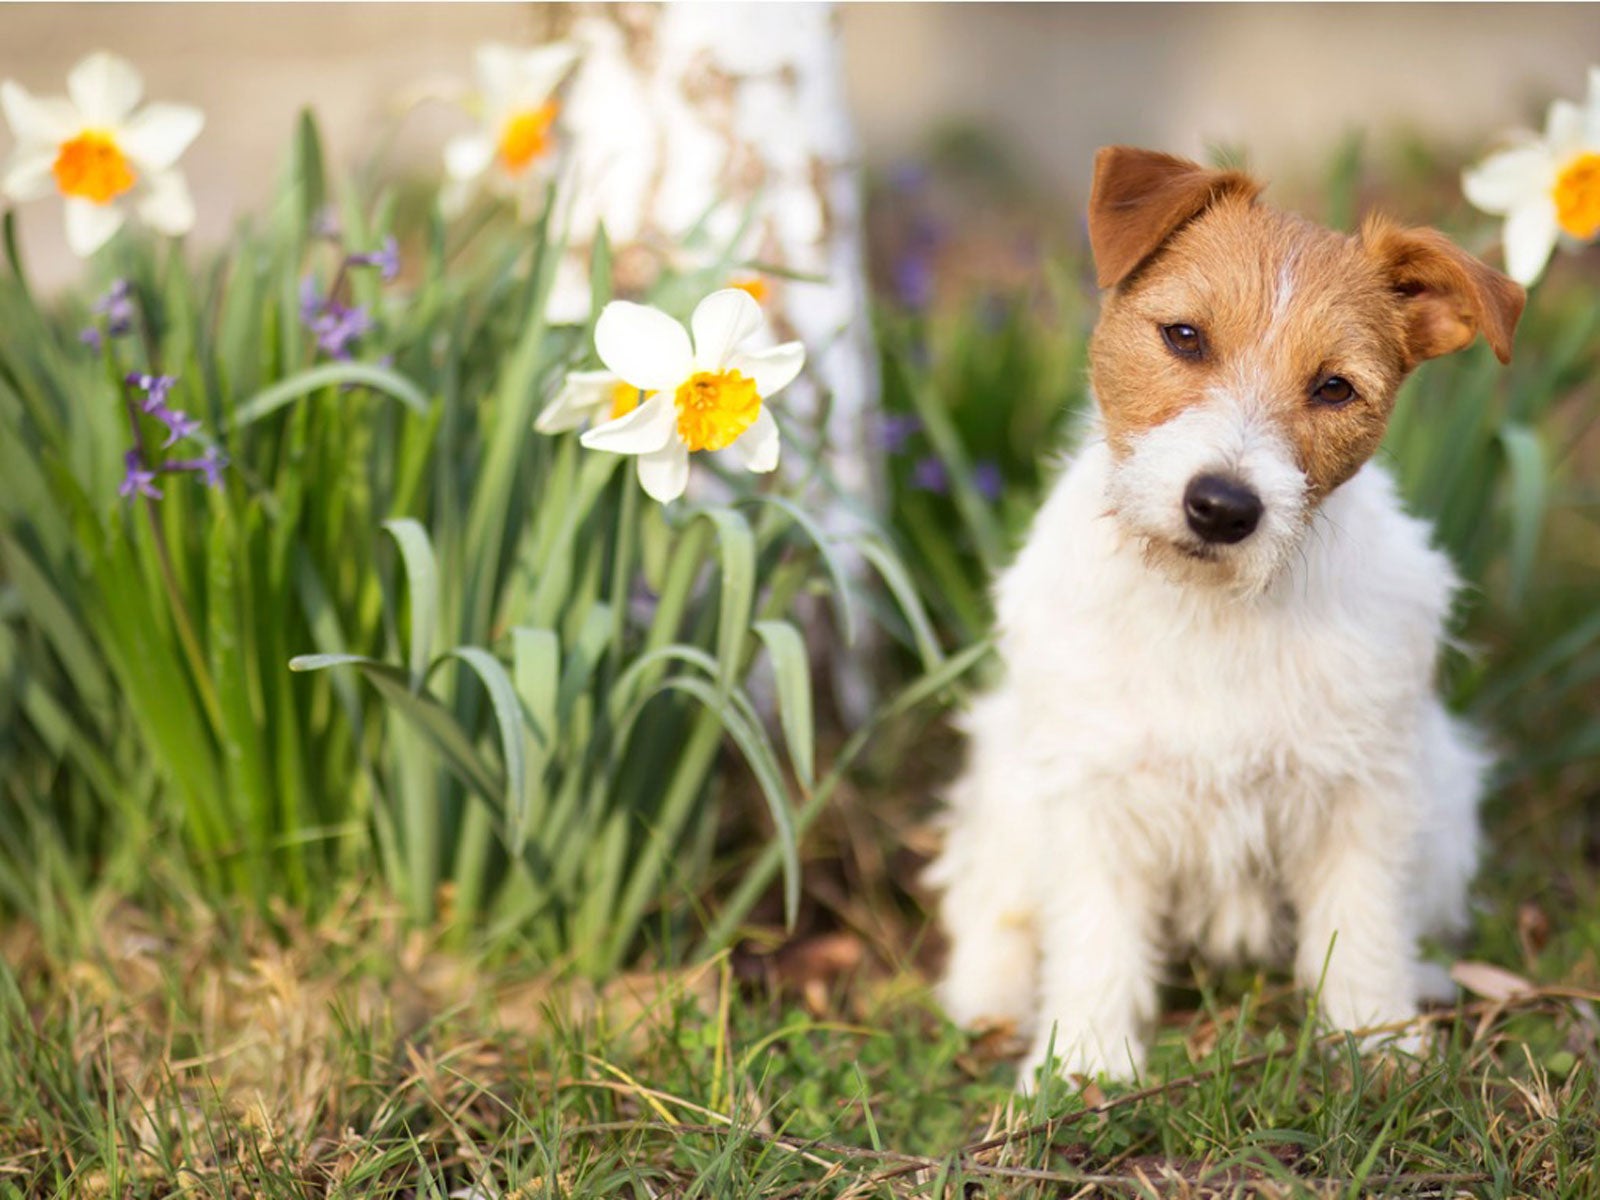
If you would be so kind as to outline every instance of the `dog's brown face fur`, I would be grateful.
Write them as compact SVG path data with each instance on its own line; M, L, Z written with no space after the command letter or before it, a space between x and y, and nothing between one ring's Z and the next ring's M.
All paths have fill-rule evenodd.
M1306 478L1306 499L1312 505L1355 473L1382 441L1397 389L1407 372L1424 359L1464 348L1482 331L1501 360L1509 360L1511 337L1525 298L1521 287L1461 251L1434 230L1401 228L1381 219L1369 220L1358 236L1343 235L1257 203L1258 184L1240 173L1216 171L1154 152L1114 147L1099 152L1089 216L1090 237L1102 286L1109 288L1091 346L1091 377L1113 454L1123 456L1138 436L1219 395L1246 396L1278 427Z

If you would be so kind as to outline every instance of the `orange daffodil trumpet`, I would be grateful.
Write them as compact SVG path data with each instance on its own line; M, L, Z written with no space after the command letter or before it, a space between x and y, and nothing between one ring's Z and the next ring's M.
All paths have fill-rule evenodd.
M11 79L0 84L0 107L17 142L0 181L0 191L16 202L37 199L55 191L64 199L66 241L80 258L93 254L119 230L125 218L124 202L133 203L140 218L164 235L179 236L192 229L196 213L187 185L175 164L204 126L203 113L191 106L156 102L139 107L144 85L134 66L118 56L100 51L77 63L67 78L67 97L36 97Z
M476 49L477 91L468 104L479 118L479 129L450 139L445 148L445 168L450 181L446 207L459 208L475 189L482 187L499 193L525 194L530 184L538 180L553 148L559 103L553 94L580 57L576 45L558 42L525 50L493 43Z
M779 431L767 401L797 377L806 359L803 346L795 341L764 350L743 348L763 327L761 307L744 290L726 289L707 296L693 311L689 328L654 307L622 301L607 303L595 327L595 347L612 381L610 392L602 394L596 372L568 378L568 388L593 388L590 394L603 397L587 411L599 411L617 380L644 396L635 408L589 429L579 440L587 448L637 456L638 480L648 496L665 503L679 497L687 486L691 452L726 450L744 469L761 474L777 468L780 452Z
M1550 105L1543 139L1525 133L1517 144L1491 156L1463 173L1463 190L1469 202L1483 211L1506 217L1503 236L1508 275L1520 283L1530 286L1541 274L1561 234L1583 243L1600 236L1600 67L1590 67L1588 97L1584 106L1560 98Z

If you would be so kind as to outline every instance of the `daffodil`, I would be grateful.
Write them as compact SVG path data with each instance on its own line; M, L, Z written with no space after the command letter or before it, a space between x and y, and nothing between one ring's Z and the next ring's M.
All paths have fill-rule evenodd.
M597 355L612 375L647 396L631 412L589 429L579 440L588 448L638 456L637 473L645 492L662 503L681 496L687 485L691 452L725 450L745 469L761 474L777 468L780 452L779 432L767 402L798 375L804 363L804 349L797 341L762 350L744 348L763 328L761 307L744 291L729 288L708 295L693 312L689 329L656 308L623 301L608 303L595 326Z
M480 121L478 130L452 138L445 146L445 168L450 180L449 199L451 207L459 207L472 190L481 187L503 194L527 195L530 185L541 177L538 168L550 157L560 105L554 93L578 59L578 49L570 43L554 43L526 50L498 44L481 45L476 52L477 93L470 102Z
M1582 106L1560 98L1550 106L1543 139L1525 133L1517 145L1493 155L1463 174L1463 190L1468 200L1480 210L1506 218L1503 236L1508 274L1524 286L1533 283L1542 272L1561 233L1579 242L1592 241L1600 231L1600 67L1590 68L1588 99Z
M55 191L64 199L66 236L71 250L83 258L95 252L119 230L125 218L123 201L134 202L139 216L159 232L173 237L190 231L196 215L187 184L175 164L204 126L203 113L190 106L155 102L139 108L144 85L135 67L120 57L100 51L77 63L67 78L68 98L36 97L12 80L0 84L0 105L17 143L0 182L0 190L15 201L35 199Z
M609 420L615 420L633 411L644 397L641 391L607 370L570 372L567 376L559 393L540 411L535 420L535 429L542 433L551 434L572 430L588 423L601 416Z

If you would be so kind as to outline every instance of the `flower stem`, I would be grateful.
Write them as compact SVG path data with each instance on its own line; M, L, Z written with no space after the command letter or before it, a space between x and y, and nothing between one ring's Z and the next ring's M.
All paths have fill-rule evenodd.
M175 626L193 675L201 701L214 730L220 731L224 727L220 704L174 570L169 548L154 497L144 496L146 508L158 565L168 597ZM108 341L107 356L122 397L129 420L133 441L141 462L148 466L147 449L138 418L138 406L128 394L128 387Z

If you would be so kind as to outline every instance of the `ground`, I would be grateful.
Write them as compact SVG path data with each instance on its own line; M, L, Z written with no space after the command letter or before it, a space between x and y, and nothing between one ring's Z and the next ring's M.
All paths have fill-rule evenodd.
M930 998L928 969L938 950L906 880L926 842L916 803L858 794L815 841L802 931L756 937L698 967L637 971L600 988L531 971L512 951L488 959L454 949L360 892L311 925L228 916L175 900L158 911L104 901L79 931L12 928L6 939L0 988L0 1196L630 1196L1395 1195L1600 1196L1595 1125L1599 1053L1600 837L1580 803L1512 797L1499 802L1476 930L1459 975L1472 989L1456 1008L1431 1014L1440 1050L1422 1062L1363 1060L1340 1038L1316 1036L1300 1001L1278 977L1190 977L1173 989L1151 1076L1141 1088L1062 1087L1019 1101L1004 1034L972 1037L945 1023Z

